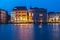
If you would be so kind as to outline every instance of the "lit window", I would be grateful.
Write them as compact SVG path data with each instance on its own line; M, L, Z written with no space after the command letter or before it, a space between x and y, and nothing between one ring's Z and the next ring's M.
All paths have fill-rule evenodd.
M15 19L16 21L16 18Z
M43 16L43 14L39 14L39 16Z
M21 20L19 18L16 20Z
M22 20L27 20L25 18Z
M33 17L33 12L32 15Z
M22 17L19 18L22 20Z
M29 16L33 16L33 13L29 13Z
M31 13L29 13L29 16L31 16Z

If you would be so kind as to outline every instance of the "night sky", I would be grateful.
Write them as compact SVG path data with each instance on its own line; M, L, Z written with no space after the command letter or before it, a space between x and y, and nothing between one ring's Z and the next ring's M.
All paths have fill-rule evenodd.
M49 12L50 11L56 11L54 12L59 11L60 11L60 0L0 0L0 8L3 9L7 10L9 13L10 15L10 13L15 6L25 6L29 9L30 6L35 7L43 8L47 8Z

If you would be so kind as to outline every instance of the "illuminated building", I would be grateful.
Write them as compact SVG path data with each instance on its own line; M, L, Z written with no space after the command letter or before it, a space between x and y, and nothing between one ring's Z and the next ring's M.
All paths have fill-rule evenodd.
M56 21L56 17L54 16L56 16L55 12L48 12L48 22L55 22Z
M32 9L33 16L33 20L34 22L38 22L39 20L39 8L30 8L31 11Z
M19 40L17 39L22 40L35 40L33 39L34 37L34 25L32 24L18 24L14 25L17 26L15 29L17 29L18 26L18 29L19 31L18 32L16 31L18 34L17 35L19 36L16 36L13 38L20 37L16 39ZM15 39L14 38L14 40L15 40Z
M23 6L21 7L22 6L18 6L14 8L11 14L11 21L19 23L20 22L28 22L28 17L27 19L28 15L27 17L27 11L26 7Z
M28 18L29 16L29 22L33 22L33 15L34 17L33 12L31 9L28 11L28 16L29 14Z
M33 17L34 22L46 22L47 18L47 10L43 8L39 8L35 7L36 8L30 8L31 11L32 9Z
M49 12L48 15L48 22L60 22L60 12Z
M55 19L56 17L56 22L60 22L60 12L55 12L56 14Z
M2 9L0 9L0 23L6 23L7 21L7 11Z
M17 21L16 20L16 15L15 17L16 13L17 12L13 11L11 13L11 22Z

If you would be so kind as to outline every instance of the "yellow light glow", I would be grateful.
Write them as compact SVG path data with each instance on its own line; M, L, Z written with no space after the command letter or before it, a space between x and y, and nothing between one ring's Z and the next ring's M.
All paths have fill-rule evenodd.
M20 21L21 20L24 18L20 17Z
M49 18L48 21L49 22L53 22L53 18Z
M57 17L59 16L56 16L56 20L57 22L59 18Z
M16 17L15 20L17 20Z
M19 18L16 20L21 20Z
M25 20L27 19L22 19Z

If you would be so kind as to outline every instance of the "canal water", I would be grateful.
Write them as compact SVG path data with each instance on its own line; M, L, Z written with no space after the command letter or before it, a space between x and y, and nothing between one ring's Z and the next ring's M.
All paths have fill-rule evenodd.
M41 24L35 23L37 24L0 24L0 40L60 40L60 24L56 23L48 23L44 24L40 23Z

